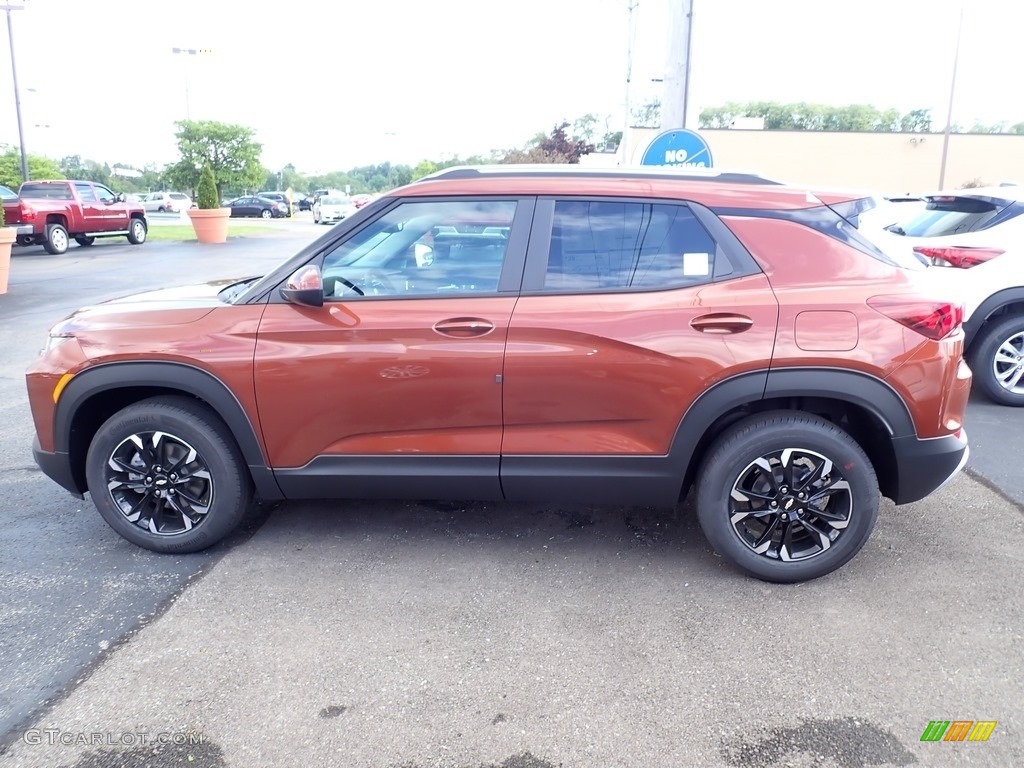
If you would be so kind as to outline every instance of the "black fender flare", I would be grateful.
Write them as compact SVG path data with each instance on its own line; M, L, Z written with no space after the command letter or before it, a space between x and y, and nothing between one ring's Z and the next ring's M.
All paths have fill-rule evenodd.
M676 430L670 449L671 464L681 480L697 468L691 466L697 446L717 420L736 408L768 399L791 397L812 397L843 401L862 408L875 416L892 438L916 436L916 429L908 408L898 393L884 381L868 374L846 369L808 367L761 370L736 375L716 384L705 392L688 408Z
M207 371L185 363L140 361L102 363L76 374L62 391L56 406L54 417L54 447L56 452L70 452L71 426L78 411L90 398L103 392L134 387L152 387L176 391L196 397L207 403L225 423L235 439L249 468L258 491L265 500L281 499L282 495L258 439L256 429L238 399L222 381Z
M965 338L964 350L969 349L977 334L991 316L1002 307L1012 303L1024 303L1024 287L1019 286L1001 290L986 298L976 309L964 324Z

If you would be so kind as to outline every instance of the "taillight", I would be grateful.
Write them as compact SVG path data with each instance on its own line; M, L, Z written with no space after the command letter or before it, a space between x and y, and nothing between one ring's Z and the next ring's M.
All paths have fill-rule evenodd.
M931 301L918 297L884 296L871 297L866 303L875 310L926 337L935 340L940 340L950 335L960 327L963 321L964 307L959 303L940 301Z
M1003 250L997 248L977 247L961 247L914 247L914 252L928 259L931 264L938 266L951 266L961 268L969 268L985 262L1003 254Z
M31 206L21 203L20 206L20 216L22 221L33 221L36 217L36 211Z

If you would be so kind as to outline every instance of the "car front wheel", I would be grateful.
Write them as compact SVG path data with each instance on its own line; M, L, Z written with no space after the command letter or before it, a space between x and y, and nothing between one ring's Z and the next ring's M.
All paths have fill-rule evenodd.
M736 568L764 581L787 583L819 578L841 567L860 551L874 527L881 498L874 467L857 442L835 424L803 412L779 411L747 418L725 431L708 450L697 482L697 513L703 532L716 551Z
M1000 404L1020 407L1024 406L1024 315L1014 315L1006 318L988 328L974 343L970 357L974 382L987 397Z
M138 245L142 244L146 241L148 234L148 229L146 223L140 218L136 217L131 220L127 236L129 243L133 245Z
M157 552L176 553L197 552L218 542L238 526L252 502L252 483L237 445L221 420L206 407L183 397L157 397L138 402L116 413L99 428L90 445L85 463L89 492L100 514L117 533L138 546Z

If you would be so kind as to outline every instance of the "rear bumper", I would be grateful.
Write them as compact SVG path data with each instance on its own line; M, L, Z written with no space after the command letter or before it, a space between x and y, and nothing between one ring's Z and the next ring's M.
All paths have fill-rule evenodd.
M959 435L928 439L920 439L914 436L893 439L899 481L897 495L893 500L898 505L906 504L921 500L945 486L964 468L970 455L966 431L961 429Z
M32 450L33 457L37 464L45 475L78 498L83 498L83 492L78 487L73 475L69 454L62 452L51 452L45 451L41 448L38 438L35 438Z

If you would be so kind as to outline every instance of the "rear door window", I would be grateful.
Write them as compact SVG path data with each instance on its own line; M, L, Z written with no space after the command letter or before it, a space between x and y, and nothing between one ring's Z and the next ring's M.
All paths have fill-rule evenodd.
M709 282L713 279L718 251L715 241L687 205L605 200L557 200L554 204L550 243L542 285L525 288L547 292L648 291L669 289Z

